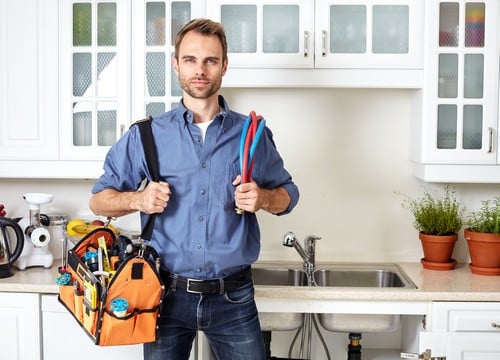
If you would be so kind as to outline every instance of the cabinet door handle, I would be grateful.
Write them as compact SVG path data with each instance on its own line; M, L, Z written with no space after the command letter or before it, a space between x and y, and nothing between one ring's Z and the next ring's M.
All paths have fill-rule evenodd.
M496 323L497 322L492 322L491 327L495 328L496 329L500 329L500 324Z
M304 31L304 57L308 57L309 51L309 42L310 36L309 31Z
M325 57L327 52L326 48L327 44L327 32L328 31L324 30L322 32L322 56L324 56Z
M124 135L125 131L125 126L126 125L122 124L120 126L120 137L122 137Z
M488 127L489 138L488 153L492 153L493 149L493 135L494 129L492 127Z

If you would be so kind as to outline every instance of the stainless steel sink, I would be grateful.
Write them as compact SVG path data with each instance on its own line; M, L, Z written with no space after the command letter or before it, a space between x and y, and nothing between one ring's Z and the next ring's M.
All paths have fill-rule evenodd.
M349 264L338 264L318 265L313 275L314 286L325 287L333 287L395 289L416 289L415 285L411 280L397 264L381 264L351 263ZM400 325L400 315L386 314L329 314L318 314L319 323L327 330L338 332L357 332L361 333L372 332L386 332L395 331ZM278 267L268 266L260 267L254 266L252 270L253 283L258 286L307 286L307 276L303 269L297 268ZM261 325L263 331L292 330L300 328L304 322L304 315L300 313L274 313L260 312L259 317Z
M307 277L304 271L300 269L284 268L275 268L269 267L264 268L254 267L252 269L252 278L255 285L283 286L303 286L307 285Z
M388 332L396 331L399 327L401 319L401 315L385 314L318 314L319 321L322 327L329 331L336 332L359 333Z
M324 287L375 288L408 289L416 289L415 285L398 265L394 264L339 264L337 265L327 266L321 269L315 271L314 276L315 285ZM354 332L358 333L377 332L390 332L398 329L400 322L401 315L385 314L318 314L319 321L323 328L330 331L339 332Z
M305 272L300 269L278 268L268 268L252 267L252 278L255 285L264 286L303 286L307 285L307 278ZM304 314L300 313L282 313L260 312L259 317L262 331L280 331L294 330L299 328L303 325L304 319Z
M395 264L339 264L319 269L314 272L314 281L317 286L338 287L360 287L383 288L416 288L415 284L410 280L399 266Z

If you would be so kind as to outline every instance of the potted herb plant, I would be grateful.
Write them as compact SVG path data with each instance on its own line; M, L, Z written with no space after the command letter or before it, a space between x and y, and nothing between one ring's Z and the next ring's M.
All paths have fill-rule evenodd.
M482 201L480 209L472 212L468 217L466 223L466 227L464 230L464 235L467 241L471 261L470 268L473 273L484 275L500 275L500 195L494 198Z
M419 239L421 240L424 256L420 261L425 268L437 270L449 270L454 268L457 261L451 258L454 247L458 238L458 234L463 224L463 214L466 208L457 201L455 189L447 186L441 191L437 190L433 192L426 190L421 197L414 199L408 199L402 202L402 206L410 210L414 217L414 226L419 232Z

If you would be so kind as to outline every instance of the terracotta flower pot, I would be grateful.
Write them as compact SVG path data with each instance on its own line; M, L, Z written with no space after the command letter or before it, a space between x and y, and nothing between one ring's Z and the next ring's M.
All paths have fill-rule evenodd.
M475 232L468 228L464 230L464 235L467 241L471 260L471 269L472 273L497 275L500 274L500 234L496 234Z
M420 232L419 237L421 241L424 254L424 258L426 262L433 263L450 263L453 250L458 237L458 234L440 236L436 235L430 235Z

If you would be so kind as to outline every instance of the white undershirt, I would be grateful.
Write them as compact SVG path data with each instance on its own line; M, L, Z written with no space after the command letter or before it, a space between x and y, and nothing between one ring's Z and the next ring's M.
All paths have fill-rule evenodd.
M207 129L214 120L210 120L210 121L199 123L195 123L196 126L198 126L201 132L202 138L204 142L206 131Z

